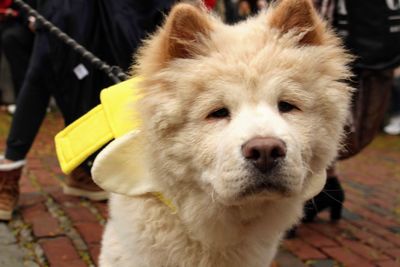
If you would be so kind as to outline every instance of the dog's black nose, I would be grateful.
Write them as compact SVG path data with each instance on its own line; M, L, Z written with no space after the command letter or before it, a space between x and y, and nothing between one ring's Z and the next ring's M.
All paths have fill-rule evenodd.
M276 138L268 137L259 137L251 139L242 146L242 153L245 158L253 163L255 167L263 173L265 173L275 167L279 160L285 158L286 154L286 147L285 143L281 140Z

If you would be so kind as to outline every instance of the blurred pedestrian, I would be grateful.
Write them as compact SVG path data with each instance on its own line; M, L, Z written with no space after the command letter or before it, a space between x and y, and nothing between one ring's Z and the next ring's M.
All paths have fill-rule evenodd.
M224 15L225 23L229 24L233 24L237 22L238 20L237 16L236 3L233 2L233 0L223 0Z
M265 0L238 0L237 5L237 17L236 21L238 21L245 20L247 17L252 16L263 10L266 10L268 6L268 2Z
M74 121L99 103L99 96L100 90L113 84L106 74L98 69L79 55L70 47L43 29L39 24L37 30L33 51L27 74L18 99L17 109L12 121L10 132L8 136L5 154L0 160L0 220L10 220L17 203L19 192L19 181L23 167L26 163L26 157L43 120L45 115L50 96L54 97L61 111L66 125ZM169 0L116 0L112 1L104 0L53 0L38 2L38 10L53 23L72 37L85 47L110 65L117 65L127 72L132 62L132 56L142 40L162 22L164 14L168 12L174 1ZM64 188L64 192L97 200L105 199L107 195L91 180L89 159L66 178Z
M266 0L257 0L257 7L258 11L266 10L268 8L268 4Z
M400 5L392 1L332 0L314 0L315 4L325 18L331 21L338 32L342 37L347 48L357 56L352 66L354 71L353 86L356 90L353 102L352 116L349 120L344 146L340 153L340 160L354 156L371 143L382 124L384 116L388 106L393 77L393 69L400 64L400 28L398 24L400 20ZM334 164L327 172L327 182L322 192L307 203L305 207L305 221L312 221L320 210L329 208L331 212L331 220L335 221L341 218L342 205L344 200L344 192L341 185Z
M251 15L251 9L250 4L248 0L239 0L238 3L238 19L240 20L244 20Z
M1 34L0 45L1 49L9 64L14 90L14 98L17 99L21 87L27 70L32 49L34 34L33 35L34 27L34 18L21 10L13 4L12 0L0 1L0 36ZM7 110L11 113L14 113L15 109L15 105L9 105ZM36 5L36 0L30 0L26 2L35 7Z
M217 0L204 0L204 2L203 0L204 4L208 10L211 10L215 7Z
M390 116L388 124L383 128L384 132L390 135L399 135L400 133L400 75L399 75L395 78L394 82L391 99L392 99L391 104Z

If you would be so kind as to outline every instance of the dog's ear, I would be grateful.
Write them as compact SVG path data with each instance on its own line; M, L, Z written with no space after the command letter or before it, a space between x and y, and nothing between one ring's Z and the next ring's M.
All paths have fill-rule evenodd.
M314 197L321 192L326 182L327 175L325 169L322 170L322 171L315 173L310 177L309 176L307 182L306 180L305 190L302 195L303 195L305 201L309 200Z
M92 170L93 181L106 191L130 196L146 194L152 192L158 192L159 190L156 182L152 179L147 167L144 153L143 152L143 143L145 142L139 131L136 130L116 139L107 146L96 158Z
M302 45L320 45L323 43L324 29L323 23L313 6L311 0L281 0L272 12L269 23L273 27L279 29L283 34L293 30L303 34L299 42Z
M205 11L198 7L188 4L178 4L172 9L164 27L165 31L164 33L165 61L177 58L189 58L199 53L200 47L205 38L207 38L211 30L211 23Z

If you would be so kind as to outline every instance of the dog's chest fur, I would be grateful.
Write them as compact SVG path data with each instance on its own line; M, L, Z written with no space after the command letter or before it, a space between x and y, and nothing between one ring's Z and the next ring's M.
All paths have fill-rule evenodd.
M171 209L154 197L132 198L117 195L113 195L110 201L110 219L107 225L102 245L109 250L104 250L100 259L102 266L144 267L151 266L176 267L185 266L212 267L223 267L262 266L271 261L275 253L278 242L281 237L281 228L285 228L298 218L301 213L301 204L287 206L287 202L282 203L282 206L267 207L263 215L250 223L243 222L239 223L235 221L236 212L219 212L216 207L202 205L202 201L198 201L196 206L186 207L176 213L172 213ZM286 218L279 217L277 213L284 205L286 210L292 209L291 215ZM196 216L202 210L202 217ZM136 259L141 262L132 262L132 259ZM129 256L125 253L129 251Z

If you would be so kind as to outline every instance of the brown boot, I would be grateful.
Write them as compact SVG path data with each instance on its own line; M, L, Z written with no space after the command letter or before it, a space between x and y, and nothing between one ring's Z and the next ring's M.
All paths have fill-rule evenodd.
M11 220L13 211L17 205L19 196L19 182L21 175L23 167L20 167L15 169L9 170L0 170L0 220Z
M74 196L85 197L91 200L98 201L104 200L108 199L108 193L104 191L94 183L89 173L82 167L78 167L72 171L70 175L67 177L63 186L63 190L64 194L70 195Z

